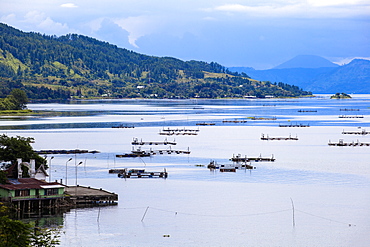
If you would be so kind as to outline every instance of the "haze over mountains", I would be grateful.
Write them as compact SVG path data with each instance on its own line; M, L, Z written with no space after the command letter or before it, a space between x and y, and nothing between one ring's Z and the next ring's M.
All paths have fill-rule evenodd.
M243 72L257 80L275 82L281 82L291 84L314 93L334 93L338 92L353 93L370 93L370 61L362 59L353 59L350 63L340 66L329 61L322 57L310 55L299 55L271 69L265 70L258 70L248 67L230 67L230 71Z

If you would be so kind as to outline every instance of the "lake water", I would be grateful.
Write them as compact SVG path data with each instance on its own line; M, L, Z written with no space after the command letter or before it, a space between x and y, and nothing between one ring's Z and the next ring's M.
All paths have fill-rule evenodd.
M370 95L355 95L351 100L330 100L328 94L314 98L254 100L108 100L42 104L28 104L31 110L61 111L65 113L57 117L4 118L0 120L0 128L5 135L35 137L34 149L78 149L99 150L98 154L55 155L51 162L51 179L66 182L66 162L68 185L80 184L119 193L119 205L99 208L74 209L64 214L60 223L63 228L60 246L326 246L370 246L370 147L341 147L329 146L328 142L344 141L370 143L370 135L343 135L342 131L370 130ZM170 148L178 150L191 150L190 154L155 155L142 158L115 158L116 154L129 153L132 149L131 141L135 138L145 141L163 141L166 137L158 134L162 128L200 128L197 136L169 136L166 140L178 142ZM276 162L251 162L257 169L249 170L239 169L235 172L210 171L207 166L212 159L219 164L233 164L229 159L236 154L252 157L275 157ZM144 168L148 171L161 171L165 168L169 174L168 179L122 179L107 171L113 168ZM299 140L279 141L265 141L260 139L261 134L277 137L297 136ZM143 150L169 149L167 146L142 146ZM279 124L303 124L311 127L279 127ZM234 119L246 119L248 123L222 123ZM276 117L276 120L252 120L247 117L266 118ZM212 126L195 126L198 122L216 123ZM110 128L122 124L136 128ZM361 118L339 118L339 116L356 116ZM76 166L82 160L82 165Z

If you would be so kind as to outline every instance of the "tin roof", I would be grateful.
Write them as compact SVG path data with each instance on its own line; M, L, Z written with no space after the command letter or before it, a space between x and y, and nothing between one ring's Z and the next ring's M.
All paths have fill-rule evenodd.
M0 188L6 189L9 190L31 189L41 189L46 186L54 185L63 186L59 183L55 182L51 182L51 183L33 178L20 178L18 179L9 179L7 184L0 184Z

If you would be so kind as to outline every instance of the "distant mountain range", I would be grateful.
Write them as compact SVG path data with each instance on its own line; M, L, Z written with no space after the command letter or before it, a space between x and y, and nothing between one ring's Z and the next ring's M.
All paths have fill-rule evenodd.
M299 87L305 90L315 93L335 93L339 92L352 93L370 93L370 61L362 59L354 59L348 64L340 66L318 56L302 55L294 58L272 69L264 70L258 70L248 67L230 67L229 70L241 73L242 72L257 80L275 82L281 82L291 84Z
M141 54L86 36L74 34L69 34L59 37L30 32L23 32L0 22L0 97L5 97L14 88L20 88L26 91L28 96L32 99L65 99L70 97L81 98L109 97L114 98L235 98L251 97L262 98L267 96L284 97L294 97L312 94L308 92L304 92L300 88L283 83L270 83L253 80L243 73L233 73L220 64L213 62L209 63L200 61L184 61L170 57L158 57Z

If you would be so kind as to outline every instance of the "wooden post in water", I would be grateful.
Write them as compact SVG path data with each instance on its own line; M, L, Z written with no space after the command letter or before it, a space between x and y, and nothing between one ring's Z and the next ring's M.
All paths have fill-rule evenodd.
M149 205L146 209L142 218L141 221L143 221L149 208Z
M295 215L294 204L292 198L290 198L292 206L292 214L293 218L292 216L293 223L293 227L295 227Z

